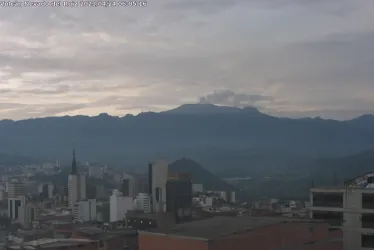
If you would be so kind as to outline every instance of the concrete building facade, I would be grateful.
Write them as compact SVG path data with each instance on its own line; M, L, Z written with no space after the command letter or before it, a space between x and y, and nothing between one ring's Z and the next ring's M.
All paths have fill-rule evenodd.
M87 200L81 200L77 202L74 206L73 211L74 219L78 221L78 222L82 222L95 221L97 218L97 206L96 199L89 199Z
M25 194L25 186L24 182L19 181L15 179L10 182L7 183L8 193L8 198L16 198L20 196L24 196Z
M30 225L32 222L37 220L41 212L41 209L33 203L29 203L24 206L22 206L18 208L18 222L23 225Z
M151 200L150 196L146 193L139 193L134 200L134 209L143 211L146 213L150 213L151 211Z
M18 221L20 217L19 213L20 211L19 207L24 207L26 204L26 200L25 196L20 196L16 198L9 198L8 201L8 217L12 220Z
M166 160L162 159L157 161L154 163L149 164L149 184L150 189L149 194L152 200L152 212L166 212L166 185L168 178L168 164Z
M133 208L133 198L131 197L126 197L122 195L123 194L116 189L115 189L110 197L110 222L114 222L119 221L124 219L128 210L132 210Z
M357 249L374 249L374 177L374 173L369 173L345 182L345 184L337 187L317 188L312 188L310 194L310 200L311 204L310 211L310 215L312 218L325 220L333 227L341 228L344 236L343 239L344 250Z
M338 227L342 229L344 236L343 240L344 250L355 249L374 249L374 189L343 188L315 188L311 189L311 199L312 205L310 208L311 212L310 216L315 219L321 219L327 222L333 227Z

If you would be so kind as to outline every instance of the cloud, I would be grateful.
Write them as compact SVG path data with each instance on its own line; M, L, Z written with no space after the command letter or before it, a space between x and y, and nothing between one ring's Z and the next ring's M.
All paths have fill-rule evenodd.
M232 1L214 0L203 1L162 0L148 2L148 6L143 8L0 8L0 103L20 104L6 110L0 110L1 117L18 119L39 116L67 114L81 114L94 115L105 112L121 116L125 114L151 110L156 111L172 108L183 103L191 103L204 93L211 93L217 90L225 90L205 97L209 100L228 105L254 105L274 112L291 114L313 110L353 110L369 110L374 104L373 88L374 28L374 5L371 1L329 0L236 0ZM340 117L342 112L328 112L333 117Z
M237 94L232 91L228 90L223 90L225 91L218 91L200 98L198 103L207 104L213 104L229 106L238 107L256 106L260 103L265 101L266 102L272 101L273 99L272 97L259 95Z

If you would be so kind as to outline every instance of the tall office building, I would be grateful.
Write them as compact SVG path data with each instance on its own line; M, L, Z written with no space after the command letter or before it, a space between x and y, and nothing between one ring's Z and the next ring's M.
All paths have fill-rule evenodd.
M166 185L168 178L168 164L166 160L158 160L157 162L149 164L149 193L152 202L151 206L152 212L166 212Z
M167 181L166 188L166 211L174 214L177 222L179 222L190 219L192 215L192 201L193 197L192 192L192 184L191 180L187 179L171 179Z
M41 212L40 208L35 204L33 203L29 203L24 206L22 206L18 207L18 222L22 225L30 225L32 222L37 220Z
M14 179L10 182L8 182L8 198L16 198L20 196L24 196L25 194L25 184L22 182L15 179Z
M84 175L80 175L77 168L75 153L75 148L73 151L73 156L72 167L71 172L68 177L68 198L69 208L73 208L77 201L86 199L86 179Z
M25 196L20 196L16 198L9 198L8 201L8 217L12 220L18 220L20 217L19 212L19 208L25 206L26 202Z
M134 180L133 176L129 175L130 174L123 173L121 180L121 182L120 193L121 191L123 196L133 197L135 196L134 189Z

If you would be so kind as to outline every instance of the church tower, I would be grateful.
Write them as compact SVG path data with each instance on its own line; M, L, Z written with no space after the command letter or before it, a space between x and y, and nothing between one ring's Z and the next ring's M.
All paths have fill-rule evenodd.
M86 199L86 180L85 175L79 173L76 161L76 157L75 148L73 150L73 157L71 171L68 177L68 204L70 208L74 208L73 207L77 201Z

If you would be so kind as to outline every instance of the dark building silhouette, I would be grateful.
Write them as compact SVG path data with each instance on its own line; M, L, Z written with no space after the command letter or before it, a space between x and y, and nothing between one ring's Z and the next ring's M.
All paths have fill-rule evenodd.
M192 184L191 180L187 179L168 179L166 186L166 211L174 214L177 222L185 221L190 219L192 215Z
M123 196L133 196L133 195L130 191L130 179L123 179L121 182L120 192L122 192Z

